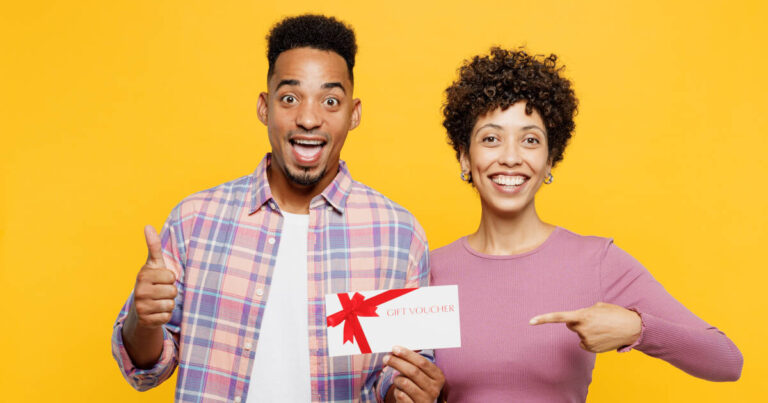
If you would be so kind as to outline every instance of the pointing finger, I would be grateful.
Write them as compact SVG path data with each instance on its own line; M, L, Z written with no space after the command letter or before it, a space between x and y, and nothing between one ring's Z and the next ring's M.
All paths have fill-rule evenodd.
M536 325L550 323L574 323L580 321L580 314L579 309L575 311L571 311L553 312L540 315L534 317L528 322L532 325Z
M162 250L161 241L155 229L150 225L146 225L144 231L148 252L147 265L152 265L156 267L164 267L164 262L162 254Z

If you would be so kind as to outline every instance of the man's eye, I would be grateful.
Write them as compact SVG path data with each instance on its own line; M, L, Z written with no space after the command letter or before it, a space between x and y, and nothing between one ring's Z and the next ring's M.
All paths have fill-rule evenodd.
M337 106L341 103L340 102L338 99L334 98L329 98L325 100L326 105L333 107Z
M285 103L294 103L296 102L296 98L294 96L290 95L286 95L281 97L281 101Z

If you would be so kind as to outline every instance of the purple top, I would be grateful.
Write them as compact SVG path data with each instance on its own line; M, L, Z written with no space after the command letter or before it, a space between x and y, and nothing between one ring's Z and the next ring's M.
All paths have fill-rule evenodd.
M540 402L584 402L586 398L596 355L580 349L578 336L563 324L528 325L531 317L544 313L580 309L602 301L635 310L641 315L643 331L639 340L631 347L664 360L692 375L714 381L732 381L740 377L743 359L737 347L720 331L697 317L667 293L664 289L637 260L613 244L611 239L578 235L558 226L543 244L530 252L509 256L485 255L470 248L465 237L431 253L432 285L458 284L460 310L462 348L436 350L436 363L446 373L448 401L475 402L511 401Z

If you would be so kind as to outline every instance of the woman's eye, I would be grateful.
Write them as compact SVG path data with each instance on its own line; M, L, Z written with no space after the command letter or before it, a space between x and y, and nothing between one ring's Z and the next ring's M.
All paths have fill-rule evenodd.
M334 107L339 105L339 100L334 98L329 98L324 102L329 106Z
M285 103L290 103L288 104L294 103L296 102L296 98L294 96L290 95L286 95L281 97L281 101Z
M533 137L528 137L524 139L524 142L527 144L539 144L540 142L537 138Z
M492 136L487 136L482 139L482 142L493 143L498 141L498 139L496 137Z

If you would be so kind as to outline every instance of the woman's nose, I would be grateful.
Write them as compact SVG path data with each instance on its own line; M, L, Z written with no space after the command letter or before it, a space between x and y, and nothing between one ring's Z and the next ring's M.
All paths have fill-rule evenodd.
M502 148L498 158L498 162L502 165L511 166L509 167L515 166L521 163L522 161L520 150L518 146L515 142L507 142Z

